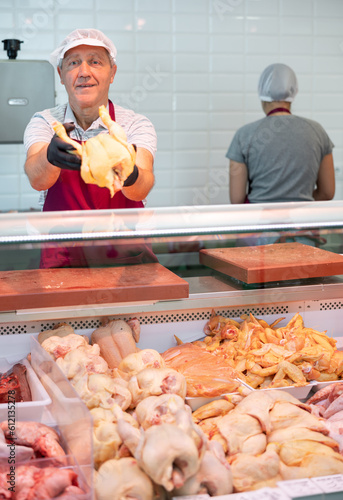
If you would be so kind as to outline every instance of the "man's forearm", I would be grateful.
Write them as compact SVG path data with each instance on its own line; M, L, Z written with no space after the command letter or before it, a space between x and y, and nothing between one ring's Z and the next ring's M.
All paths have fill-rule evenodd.
M140 201L144 199L148 195L154 184L154 176L153 172L138 167L139 172L138 177L136 181L133 185L128 187L124 187L122 191L125 196L129 199L135 201Z
M25 171L33 188L39 191L49 189L57 180L60 174L60 168L56 167L48 162L47 157L47 150L48 144L45 144L40 147L36 144L30 148L25 165Z

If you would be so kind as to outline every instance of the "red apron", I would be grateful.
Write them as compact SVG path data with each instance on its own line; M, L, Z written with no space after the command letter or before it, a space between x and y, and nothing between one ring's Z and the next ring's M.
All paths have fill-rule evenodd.
M44 205L43 211L83 210L139 208L145 207L141 201L128 200L120 190L111 198L109 189L86 183L82 179L79 171L61 169L60 175L57 181L48 191ZM111 245L97 246L90 244L77 247L70 246L64 247L54 242L52 247L46 245L42 246L40 268L63 267L86 267L106 265L116 265L149 262L155 262L158 260L147 245L121 245L117 248ZM109 99L109 112L111 119L115 121L115 113L113 104Z

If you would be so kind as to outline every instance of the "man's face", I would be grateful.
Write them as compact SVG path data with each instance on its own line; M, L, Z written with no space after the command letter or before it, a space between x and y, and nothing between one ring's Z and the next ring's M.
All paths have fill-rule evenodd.
M75 106L79 108L97 107L102 104L107 105L109 87L113 80L117 69L116 65L111 66L109 55L105 48L83 45L67 50L62 63L62 68L57 68L61 79L61 83L66 87L72 109Z

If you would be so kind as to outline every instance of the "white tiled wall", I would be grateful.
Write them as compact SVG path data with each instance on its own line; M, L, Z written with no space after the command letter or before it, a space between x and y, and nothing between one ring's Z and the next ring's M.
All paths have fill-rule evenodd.
M300 90L293 106L293 112L319 121L326 129L335 144L334 155L337 177L337 199L343 199L343 0L0 0L0 38L18 38L24 41L18 59L45 59L66 34L75 28L92 27L102 30L115 41L118 51L118 71L111 92L111 99L146 115L154 122L158 135L158 151L155 162L156 184L148 199L148 206L184 205L228 203L228 174L225 153L236 129L243 124L263 117L256 91L258 77L265 66L274 62L285 62L297 72ZM23 172L24 152L22 145L0 145L0 210L37 208L37 193L32 190ZM57 103L65 102L67 96L56 78Z

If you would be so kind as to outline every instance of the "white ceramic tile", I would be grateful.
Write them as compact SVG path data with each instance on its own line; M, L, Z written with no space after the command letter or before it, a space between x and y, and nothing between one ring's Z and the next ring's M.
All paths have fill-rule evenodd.
M113 82L111 86L111 90L116 92L127 91L127 89L134 89L135 83L135 74L133 73L128 73L120 71L121 72L118 71ZM139 93L138 91L137 94Z
M94 0L96 9L100 11L104 9L104 10L108 10L116 13L127 12L132 12L134 8L135 2L135 0L114 0L116 1L110 0Z
M211 113L210 122L210 130L214 131L218 130L222 131L231 130L236 130L240 127L244 125L243 113L239 112L235 113L226 111L226 112L217 113L215 112Z
M157 148L160 151L170 151L174 149L173 138L173 137L170 131L166 132L160 131L158 135Z
M211 90L214 92L233 92L235 91L240 92L243 87L244 79L243 75L224 75L219 74L215 75L211 75L210 80Z
M269 65L275 62L275 56L272 57L268 54L253 54L255 55L246 54L244 60L245 67L245 71L251 73L261 74L264 69Z
M215 0L210 2L210 11L213 17L217 17L220 22L225 22L232 17L241 16L244 14L245 6L246 1L242 0Z
M277 54L279 50L279 38L275 36L253 36L249 34L246 37L246 50L251 53L255 53L260 54L260 53L271 54Z
M0 201L0 211L4 211L5 212L12 210L17 210L19 206L20 202L20 198L19 194L10 194L10 196L7 192L6 194L1 194Z
M248 0L245 2L246 8L246 15L271 16L276 16L279 12L279 2L274 0Z
M169 14L161 13L155 13L148 12L144 13L137 13L135 17L135 29L138 31L164 33L171 32L172 23L172 19Z
M3 28L7 29L13 26L14 22L14 17L12 12L3 12L2 10L0 18L0 28L3 29Z
M343 3L339 0L314 0L314 12L315 16L322 17L333 17L331 18L339 17L343 17Z
M245 23L245 27L246 33L251 35L255 34L262 35L277 35L280 31L280 23L278 17L268 17L252 16L248 16Z
M117 63L119 64L123 58L125 58L127 53L131 53L131 55L135 55L136 45L135 34L133 31L119 32L113 32L109 30L106 30L105 33L114 43L117 49ZM105 29L101 28L103 31Z
M173 165L173 153L169 151L170 152L160 151L158 150L155 156L154 166L155 170L159 172L159 173L164 172L169 175L168 172L170 173L172 171Z
M305 16L312 17L313 13L313 0L280 0L280 10L281 16L287 16L291 15L296 16Z
M288 54L295 55L300 53L305 54L312 54L313 41L312 37L308 36L289 36L285 35L280 38L280 54Z
M136 0L135 4L136 10L136 11L145 13L148 12L166 12L170 13L171 12L172 0Z
M19 191L19 175L12 175L7 173L1 176L0 191L0 195L8 195L10 194L17 195Z
M303 36L312 34L313 27L313 23L311 18L303 17L297 17L294 16L290 17L283 17L280 24L281 28L281 35L301 35Z
M195 132L191 131L183 132L179 132L175 131L174 134L174 138L173 145L176 150L189 150L193 149L198 148L202 150L206 150L208 146L208 136L207 132Z
M48 0L40 0L40 7L45 6L46 11L47 10L55 8L59 12L68 10L72 10L77 9L78 11L82 11L87 9L92 9L94 4L93 0L60 0L54 1L52 7L52 3ZM80 26L80 24L77 25Z
M2 146L0 150L0 157L1 161L0 164L0 176L3 176L8 175L9 171L12 174L16 174L20 172L18 157L18 154L11 154L1 153L1 149L6 149Z
M319 75L320 74L329 74L333 75L338 74L343 74L343 53L342 56L318 56L314 62L314 72Z
M57 23L65 28L71 32L75 29L75 20L77 17L78 26L94 27L94 16L92 12L88 12L73 10L68 11L60 13L56 16Z
M162 73L170 73L173 69L173 61L172 54L152 53L141 53L136 56L136 70L141 73L149 72L154 74L151 75L151 80L158 82L164 77ZM156 77L152 76L156 74ZM157 75L159 72L160 76Z
M187 187L191 188L196 187L202 187L206 185L208 176L208 168L201 168L195 164L192 168L188 167L187 169L181 169L175 168L173 183L173 187L178 188Z
M204 110L208 109L209 95L208 93L195 93L189 94L191 93L185 93L181 94L177 93L174 94L174 111L195 111Z
M235 53L243 54L245 49L245 40L244 36L235 35L231 36L227 35L217 35L215 34L210 37L210 48L211 52L216 53L228 53L228 50L232 54L237 54Z
M234 135L235 131L211 131L209 135L209 139L210 149L219 149L225 151L225 155Z
M211 72L216 73L235 73L239 72L240 73L244 71L244 58L242 55L220 54L213 54L211 57Z
M136 34L136 47L137 53L144 52L151 52L155 53L162 52L164 53L172 51L172 33L147 33L142 30Z
M178 112L180 113L175 113L174 122L174 129L180 131L184 130L185 131L191 130L194 131L198 131L207 130L209 125L209 117L207 112L202 112L200 111L196 113L187 112L187 113Z
M116 32L129 32L135 30L135 17L133 12L119 12L114 15L109 11L100 11L97 15L97 26L99 30L105 31L112 30Z
M314 91L321 92L342 92L343 86L343 76L340 75L338 76L327 75L319 76L314 75L313 82L313 87Z
M340 36L342 33L342 18L337 16L332 17L319 17L314 20L314 35L333 36Z
M193 13L197 12L202 13L207 13L209 9L209 3L211 3L211 0L172 0L173 4L173 11L176 13L182 13L186 12Z
M209 76L206 74L199 74L196 78L191 74L174 74L174 86L175 92L183 92L181 91L188 92L186 91L193 92L207 92L209 89Z
M210 18L210 32L214 34L219 34L223 33L232 34L243 34L245 26L245 20L243 16L227 16L223 19L217 15L212 15Z
M153 188L149 195L148 195L146 207L148 208L168 206L173 206L172 193L172 192L169 188L161 189L157 189Z
M204 168L208 166L208 155L203 153L203 151L193 150L187 151L175 151L174 155L175 165L176 168L184 168L195 167Z
M158 136L159 131L167 131L172 129L173 125L173 118L172 113L150 112L149 114L149 118L152 122L156 130Z
M185 54L175 54L174 57L174 72L201 73L208 73L209 69L209 64L210 58L208 54L191 54L193 55Z
M207 14L197 14L193 13L191 14L178 14L174 15L174 19L173 26L174 31L178 33L206 33L209 29L209 19Z
M342 37L317 36L313 40L313 49L315 55L321 55L325 54L328 55L338 55L343 56L343 50Z
M342 116L340 112L333 112L329 113L327 112L323 112L315 111L317 112L313 112L313 119L317 121L327 130L330 128L334 128L339 129L342 127Z
M208 199L206 189L201 189L179 188L174 191L173 196L173 201L176 206L185 206L204 205L208 204Z
M203 35L199 34L188 34L176 33L173 38L174 42L173 44L175 52L199 53L203 53L208 51L209 45L209 36L206 34Z
M138 102L140 112L151 111L172 111L172 98L170 94L166 93L144 91L140 94L137 94L136 98L137 104Z
M173 175L171 170L167 170L165 171L158 169L158 171L155 167L155 184L153 189L154 191L156 190L168 188L172 185L172 179Z
M211 94L210 101L210 106L211 112L222 111L243 111L244 105L245 95L236 93L220 93L216 92L216 93Z
M338 109L343 109L343 92L331 93L326 93L324 94L316 94L316 99L314 99L313 106L314 111L331 111L335 112Z

